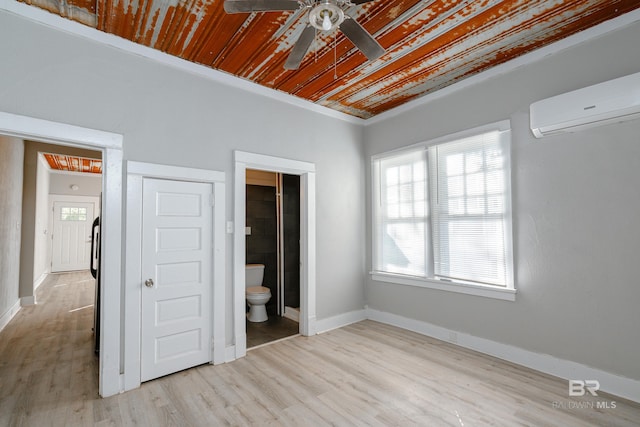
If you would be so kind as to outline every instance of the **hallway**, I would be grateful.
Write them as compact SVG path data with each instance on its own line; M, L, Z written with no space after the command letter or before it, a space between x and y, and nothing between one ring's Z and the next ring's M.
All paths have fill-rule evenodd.
M98 359L94 353L93 327L94 281L88 271L59 274L50 274L36 291L37 305L23 307L0 334L0 425L63 425L73 410L73 420L88 420L93 423L93 407L85 403L91 400L101 401L98 395ZM60 405L60 402L73 402L70 406Z

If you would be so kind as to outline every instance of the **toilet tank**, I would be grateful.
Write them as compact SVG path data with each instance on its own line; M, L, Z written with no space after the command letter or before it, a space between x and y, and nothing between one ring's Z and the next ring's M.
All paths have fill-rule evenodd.
M264 269L265 266L262 264L247 264L245 267L245 279L246 287L261 286L263 281Z

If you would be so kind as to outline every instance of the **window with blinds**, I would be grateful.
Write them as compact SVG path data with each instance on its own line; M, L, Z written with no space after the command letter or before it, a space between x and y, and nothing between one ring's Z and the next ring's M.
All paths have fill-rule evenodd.
M426 169L427 162L426 151L422 149L380 159L375 165L377 173L379 196L379 207L377 214L378 267L383 271L418 276L426 276L427 269L428 191Z
M373 162L374 181L374 270L378 272L398 274L433 280L508 288L513 288L511 228L510 163L510 139L508 130L492 130L431 145L418 146L410 150L376 157Z

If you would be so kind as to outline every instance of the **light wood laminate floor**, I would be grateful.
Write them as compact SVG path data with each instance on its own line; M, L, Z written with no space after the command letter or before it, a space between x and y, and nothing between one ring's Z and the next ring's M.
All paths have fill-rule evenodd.
M139 389L105 399L99 397L97 391L97 360L93 353L92 322L93 285L85 274L51 275L38 291L38 305L24 308L0 334L0 426L216 426L221 425L322 426L326 425L421 426L636 426L640 424L640 405L601 393L598 397L570 398L566 381L394 327L367 321L312 337L296 337L252 350L245 358L218 366L204 365L143 384ZM597 402L615 403L615 408L597 409Z

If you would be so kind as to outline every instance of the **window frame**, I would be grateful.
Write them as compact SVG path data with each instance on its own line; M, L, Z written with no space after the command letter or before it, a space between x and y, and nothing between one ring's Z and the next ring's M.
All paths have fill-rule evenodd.
M515 301L516 290L515 283L515 266L513 252L513 221L511 173L511 129L509 120L504 120L436 138L398 149L371 156L372 225L372 270L370 274L373 280L381 282L434 289L511 301ZM378 228L380 196L382 192L378 181L379 173L379 162L384 159L422 150L426 152L431 147L452 142L492 131L498 131L502 133L501 138L508 138L504 143L509 147L505 169L505 219L504 223L505 235L505 257L508 264L506 286L493 285L466 281L440 278L434 275L433 264L433 256L428 257L427 268L425 277L381 271L376 271L376 266L380 265L379 258L379 245L381 232ZM432 252L431 218L432 208L429 203L427 218L429 230L426 245L428 253ZM426 154L428 164L426 168L428 182L430 178L429 166L432 162Z
M402 150L394 152L393 157L396 158L406 155L412 155L421 156L422 160L425 164L424 191L424 195L425 211L423 216L418 216L391 218L387 214L381 213L374 218L374 233L373 237L376 247L383 237L383 230L375 228L375 224L378 220L383 224L387 224L418 223L420 219L424 227L423 232L426 244L427 237L431 232L430 227L431 227L429 203L429 195L428 191L429 185L428 177L426 175L427 169L426 165L428 161L427 153L426 149L416 149ZM425 277L428 277L428 272L433 270L431 249L427 243L424 247L424 257ZM374 208L386 194L380 184L376 195L375 193L373 202L374 206L373 212L378 213L381 211ZM382 263L382 254L374 250L374 265L378 265ZM373 179L381 175L376 171L380 166L379 162L375 161L372 166L374 170ZM385 159L391 156L379 157L375 160ZM393 274L408 275L408 273L390 273ZM416 181L411 181L412 188ZM410 275L410 277L422 277L420 276Z
M83 207L67 206L62 206L60 209L60 217L57 219L62 222L85 222L88 220L87 215L87 208Z

